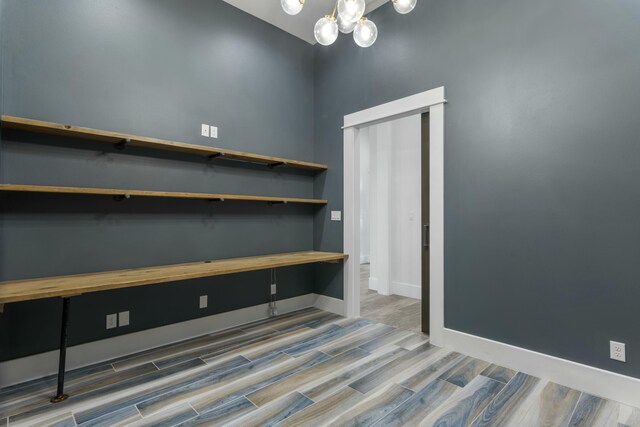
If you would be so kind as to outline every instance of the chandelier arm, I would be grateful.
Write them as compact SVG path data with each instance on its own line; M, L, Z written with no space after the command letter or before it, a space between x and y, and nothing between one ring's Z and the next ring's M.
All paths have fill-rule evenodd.
M336 0L332 14L331 13L332 18L336 18L336 14L339 0Z

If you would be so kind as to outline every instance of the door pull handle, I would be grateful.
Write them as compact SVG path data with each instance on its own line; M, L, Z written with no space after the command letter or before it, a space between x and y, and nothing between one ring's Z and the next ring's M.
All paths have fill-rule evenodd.
M425 224L424 226L423 224L423 246L424 248L428 248L429 246L429 224Z

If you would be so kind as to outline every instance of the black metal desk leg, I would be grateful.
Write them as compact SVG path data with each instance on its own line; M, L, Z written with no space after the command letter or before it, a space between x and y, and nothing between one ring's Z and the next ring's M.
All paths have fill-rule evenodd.
M64 382L66 359L67 333L67 329L69 313L69 308L70 298L63 298L63 304L62 319L60 341L59 366L58 372L57 391L56 395L49 400L53 403L57 403L67 399L68 395L64 394Z

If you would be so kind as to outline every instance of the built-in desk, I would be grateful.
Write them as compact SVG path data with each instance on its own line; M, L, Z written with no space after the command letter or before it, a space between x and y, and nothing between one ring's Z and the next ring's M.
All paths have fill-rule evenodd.
M68 316L71 297L89 293L133 287L144 286L191 279L282 267L313 263L337 263L349 257L345 254L313 251L298 252L205 261L190 263L71 275L0 282L0 306L11 303L56 297L62 298L63 305L57 394L52 398L52 402L58 402L68 398L64 393L64 381Z

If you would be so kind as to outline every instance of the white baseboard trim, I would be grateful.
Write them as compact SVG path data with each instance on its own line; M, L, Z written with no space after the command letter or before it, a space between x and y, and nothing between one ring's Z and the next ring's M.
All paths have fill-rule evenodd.
M369 290L376 291L377 293L378 289L378 280L376 277L370 276L368 280L368 284Z
M391 294L396 295L407 297L409 298L421 300L421 286L413 284L400 282L395 282L391 282Z
M344 300L331 297L323 295L316 295L316 300L314 306L319 309L329 312L335 313L345 317L346 314L346 308Z
M268 318L268 303L254 306L169 325L74 346L67 349L67 370L73 369L112 359L159 346L226 329L247 323ZM0 388L17 383L57 373L59 350L48 352L7 361L0 363ZM277 301L278 310L281 314L313 306L317 303L318 295L314 294L309 294Z
M445 347L468 355L494 363L585 392L635 407L640 407L640 379L627 376L522 348L480 337L445 328L444 333L444 339Z

